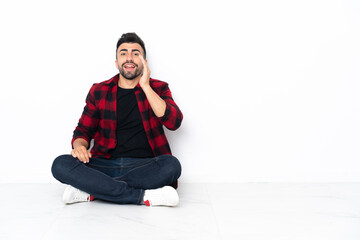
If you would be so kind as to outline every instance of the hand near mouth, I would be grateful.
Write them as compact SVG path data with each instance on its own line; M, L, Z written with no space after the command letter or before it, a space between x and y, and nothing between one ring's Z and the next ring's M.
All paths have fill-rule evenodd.
M144 59L142 55L140 55L140 58L142 62L143 66L143 73L139 81L139 83L146 96L153 111L155 115L159 118L163 117L165 114L167 103L151 88L149 78L150 80L150 71L147 64L147 60Z
M141 87L142 88L150 86L149 83L150 73L150 69L148 68L147 61L142 57L144 56L140 55L140 58L142 62L143 66L143 72L141 77L139 81L139 83Z

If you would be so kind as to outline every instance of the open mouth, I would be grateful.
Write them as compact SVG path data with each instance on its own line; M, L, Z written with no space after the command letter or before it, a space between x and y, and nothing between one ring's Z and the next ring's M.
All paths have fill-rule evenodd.
M135 69L136 67L136 65L132 63L125 63L124 65L123 63L123 68L126 70L130 71Z

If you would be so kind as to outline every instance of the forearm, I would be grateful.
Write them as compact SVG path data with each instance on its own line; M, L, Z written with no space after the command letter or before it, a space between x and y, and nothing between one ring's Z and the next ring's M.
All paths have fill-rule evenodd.
M149 102L152 109L156 116L160 118L164 116L166 108L166 102L152 89L150 85L147 86L142 88Z

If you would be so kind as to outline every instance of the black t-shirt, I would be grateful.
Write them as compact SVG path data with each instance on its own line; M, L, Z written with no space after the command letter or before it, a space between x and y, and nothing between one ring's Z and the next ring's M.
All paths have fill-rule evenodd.
M116 148L110 151L112 158L125 157L143 158L150 157L154 156L146 135L137 103L136 97L133 89L125 89L118 87L117 92L117 127L116 131L117 143Z

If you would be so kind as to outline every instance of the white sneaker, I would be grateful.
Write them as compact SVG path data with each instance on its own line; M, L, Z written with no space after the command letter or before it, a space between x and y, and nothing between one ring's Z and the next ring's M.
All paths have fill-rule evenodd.
M145 190L144 197L143 199L146 206L177 206L179 202L179 197L177 191L172 187L168 186L164 186L164 187L156 189L150 190Z
M92 196L89 194L73 187L69 185L68 185L65 190L63 194L63 202L66 204L68 204L80 202L88 202L92 200Z

